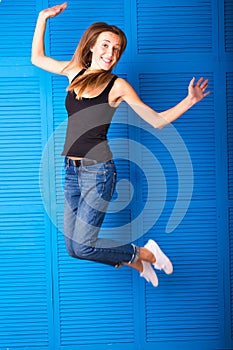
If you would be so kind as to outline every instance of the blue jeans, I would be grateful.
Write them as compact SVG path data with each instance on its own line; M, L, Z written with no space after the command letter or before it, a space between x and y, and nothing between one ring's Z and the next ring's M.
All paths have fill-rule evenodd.
M138 248L132 244L122 244L110 239L97 238L106 213L109 202L111 199L115 188L116 176L116 168L113 160L92 165L82 165L85 163L82 160L80 166L74 166L72 161L65 157L65 166L66 172L64 190L65 201L64 212L64 228L66 248L70 256L80 259L94 261L117 267L121 266L124 263L132 263L137 261L138 257Z

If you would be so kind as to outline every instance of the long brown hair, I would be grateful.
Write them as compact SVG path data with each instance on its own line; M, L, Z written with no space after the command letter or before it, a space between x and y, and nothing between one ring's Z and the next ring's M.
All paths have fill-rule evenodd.
M65 69L66 71L70 68L78 63L82 68L88 68L91 64L92 58L92 54L91 49L95 44L98 37L102 32L111 32L119 36L120 42L120 51L119 49L117 60L115 64L116 65L123 53L125 49L127 44L127 40L125 35L123 31L119 28L113 25L109 25L104 22L96 22L91 25L84 33L73 56L71 61ZM92 89L92 90L102 85L106 84L107 81L109 81L112 75L111 71L113 67L112 66L111 70L97 70L87 74L82 75L78 77L68 86L67 90L71 91L75 89L77 90L77 98L81 98L82 94L86 91Z

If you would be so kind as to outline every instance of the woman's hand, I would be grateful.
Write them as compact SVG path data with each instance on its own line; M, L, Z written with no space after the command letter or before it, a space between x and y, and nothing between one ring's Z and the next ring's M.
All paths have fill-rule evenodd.
M49 18L55 17L61 13L67 8L68 4L67 2L62 3L64 4L54 6L50 8L42 10L39 15L41 17L45 20L47 20Z
M44 37L46 26L46 19L56 16L65 10L68 4L65 1L63 4L59 5L46 9L42 10L39 15L38 18L33 38L32 47L31 58L31 62L38 67L45 70L56 74L67 75L64 71L64 68L70 63L67 61L60 61L47 56L45 53Z
M210 94L210 91L206 92L204 91L207 89L208 85L208 79L204 80L204 79L202 76L194 85L195 81L195 77L193 77L188 87L188 97L192 102L194 104L198 103L200 101L205 97Z

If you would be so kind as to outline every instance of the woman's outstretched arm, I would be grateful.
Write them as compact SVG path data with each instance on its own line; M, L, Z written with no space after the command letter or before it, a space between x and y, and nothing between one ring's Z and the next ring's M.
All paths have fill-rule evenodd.
M123 79L119 78L115 84L115 93L118 99L125 102L129 104L134 111L143 119L151 125L156 128L160 129L172 122L178 118L194 105L200 101L211 92L205 92L208 86L208 79L200 78L195 85L195 77L190 82L188 88L188 94L183 100L173 107L169 109L159 113L154 110L144 103L139 97L135 91L130 84Z
M58 15L66 9L68 3L64 3L44 10L42 10L39 14L35 30L32 44L31 61L33 64L47 71L57 74L62 74L67 75L63 73L64 68L68 65L69 61L59 61L45 55L44 42L44 38L46 26L47 19L54 17Z

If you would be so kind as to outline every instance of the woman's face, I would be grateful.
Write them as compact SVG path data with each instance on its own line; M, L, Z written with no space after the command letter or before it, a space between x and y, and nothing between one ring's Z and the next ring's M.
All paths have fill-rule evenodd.
M95 44L91 49L92 55L91 69L98 69L109 70L117 63L119 55L120 49L120 39L118 35L111 32L102 32L98 37Z

